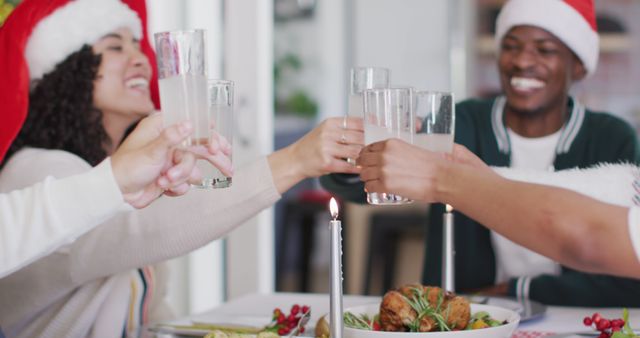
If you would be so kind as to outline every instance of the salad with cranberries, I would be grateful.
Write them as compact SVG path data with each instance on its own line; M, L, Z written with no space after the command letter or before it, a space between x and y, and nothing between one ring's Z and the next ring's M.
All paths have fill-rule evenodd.
M600 332L597 338L634 338L638 337L631 328L628 322L629 314L627 309L623 309L623 318L610 319L602 317L600 313L597 312L590 316L585 317L583 320L585 326L591 327Z

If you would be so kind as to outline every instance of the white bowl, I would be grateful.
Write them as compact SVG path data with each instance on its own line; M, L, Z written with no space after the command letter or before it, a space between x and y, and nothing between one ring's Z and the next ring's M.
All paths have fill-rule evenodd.
M511 310L495 306L475 304L471 304L471 314L481 311L486 311L493 318L499 321L507 321L507 324L483 329L455 331L439 332L397 332L371 331L351 328L344 326L344 337L347 338L510 338L512 334L518 325L520 317L517 313ZM367 314L372 317L379 312L379 303L371 304L348 308L343 311L352 313L356 315L363 314Z

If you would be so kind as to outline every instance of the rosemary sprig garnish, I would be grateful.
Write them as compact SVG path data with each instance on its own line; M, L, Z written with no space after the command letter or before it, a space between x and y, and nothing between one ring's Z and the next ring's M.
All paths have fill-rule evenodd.
M411 332L419 332L421 319L426 316L432 318L437 324L440 331L451 331L445 319L440 312L440 309L444 300L444 296L442 291L439 292L437 302L435 308L428 302L428 291L426 294L422 288L415 287L411 289L413 296L410 298L403 295L408 304L409 304L417 314L417 318L407 325ZM447 308L447 318L449 312Z
M345 312L343 316L344 324L349 327L358 329L367 330L373 330L373 322L367 314L362 314L358 316L350 312Z

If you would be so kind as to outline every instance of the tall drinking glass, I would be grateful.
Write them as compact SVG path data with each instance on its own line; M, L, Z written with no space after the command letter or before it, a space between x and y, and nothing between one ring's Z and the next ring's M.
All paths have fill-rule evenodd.
M194 130L192 134L185 142L185 146L200 145L208 144L212 125L209 116L207 106L207 86L205 44L205 30L189 30L183 31L160 32L154 35L156 48L160 95L164 124L168 126L183 121L188 121L192 123Z
M380 89L389 87L389 70L385 68L365 67L359 67L357 68L352 68L350 72L350 90L348 106L347 117L364 117L363 98L363 91L369 89ZM355 166L355 159L348 158L347 162Z
M217 142L228 144L231 148L233 145L234 117L233 113L234 91L234 82L225 80L210 79L207 84L208 102L208 111L214 132L212 135ZM232 185L232 177L225 175L209 163L203 160L198 160L197 164L203 175L203 179L202 184L198 187L209 188L225 188ZM228 159L232 160L232 154L230 154Z
M164 124L168 126L183 121L190 121L193 127L193 134L184 142L184 146L209 145L213 137L223 132L228 133L227 128L233 129L225 124L221 125L216 119L225 113L218 114L219 108L211 103L207 78L206 63L205 30L187 30L156 33L154 36L155 40L158 69L160 95ZM202 183L193 185L199 188L216 188L227 187L231 185L231 178L223 176L214 166L203 160L198 160L197 164L203 175ZM231 100L227 103L232 107L233 83L229 87ZM230 107L227 115L231 115ZM227 140L231 142L230 136Z
M425 91L414 91L414 107L416 133L414 137L414 144L425 149L436 152L451 153L453 148L454 139L455 117L455 112L454 97L452 93L445 92Z
M411 88L387 88L385 89L372 89L364 91L364 128L365 144L369 144L391 138L397 138L405 141L409 143L413 143L413 136L415 132L415 120L413 116L413 96ZM404 204L413 202L409 199L392 193L367 193L367 203L376 205L391 204Z
M425 149L435 152L449 153L453 150L455 122L455 110L453 93L428 91L415 91L414 96L415 129L414 144ZM454 221L453 208L447 204L443 218L442 273L442 287L448 291L455 292L455 274Z

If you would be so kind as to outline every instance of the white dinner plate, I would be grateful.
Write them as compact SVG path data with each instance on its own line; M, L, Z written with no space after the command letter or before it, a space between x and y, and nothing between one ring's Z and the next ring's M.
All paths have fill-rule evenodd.
M508 309L490 305L475 304L471 304L471 314L481 311L486 311L493 318L499 321L506 321L506 324L494 327L474 330L468 330L441 332L392 332L363 330L346 327L344 329L344 337L347 338L509 338L518 325L519 321L519 315L514 311ZM372 304L347 308L344 312L348 311L354 314L367 314L371 317L379 312L379 303Z
M512 310L519 314L521 323L542 317L546 311L546 305L532 300L527 300L520 302L514 298L506 297L471 296L467 295L462 295L472 303L496 306Z
M170 337L202 337L208 334L209 332L208 330L194 329L181 328L177 328L169 326L159 325L154 326L148 329L154 334L154 337L163 337L161 338Z

